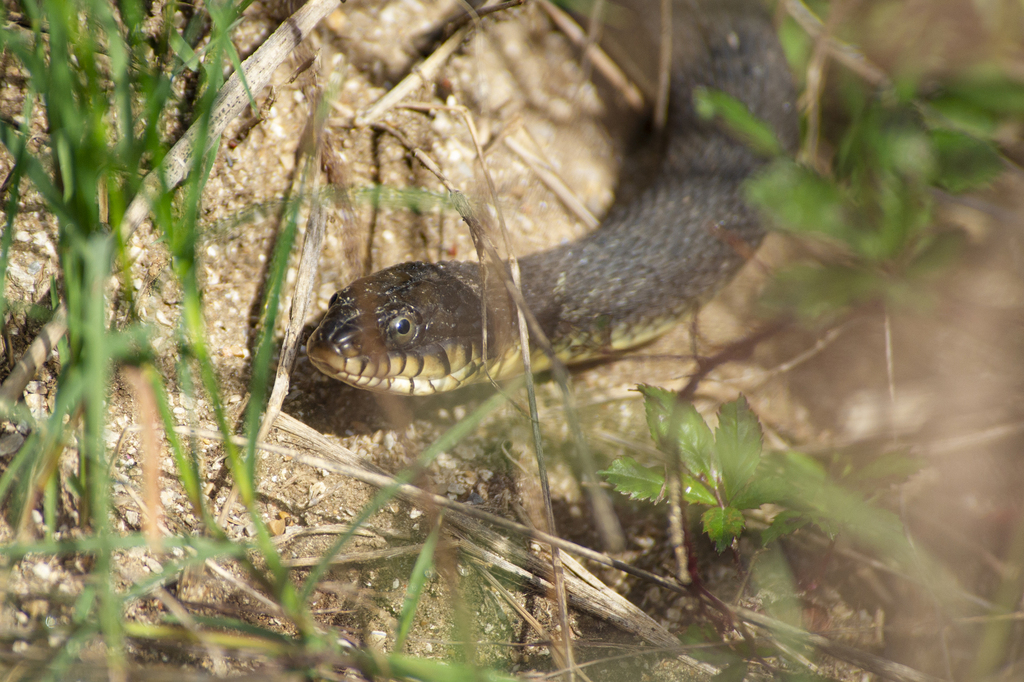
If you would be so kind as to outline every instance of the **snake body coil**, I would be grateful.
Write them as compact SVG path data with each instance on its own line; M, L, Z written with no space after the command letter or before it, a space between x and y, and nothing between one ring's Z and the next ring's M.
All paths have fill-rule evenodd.
M520 259L523 297L558 354L566 363L591 359L646 342L660 334L707 299L731 277L761 240L764 232L756 213L743 201L741 183L765 161L716 122L704 120L694 111L693 92L699 86L723 91L744 103L754 115L768 123L786 150L796 146L797 124L790 74L770 21L755 0L677 0L674 9L672 78L663 156L650 184L629 203L615 208L597 230L577 241ZM479 265L465 262L411 263L397 265L356 281L333 296L327 314L308 342L308 357L324 374L371 390L427 395L491 377L500 379L522 370L516 334L507 332L515 309L505 293L488 286L488 344L486 361L480 344L483 330ZM650 3L641 20L658 16L657 3Z

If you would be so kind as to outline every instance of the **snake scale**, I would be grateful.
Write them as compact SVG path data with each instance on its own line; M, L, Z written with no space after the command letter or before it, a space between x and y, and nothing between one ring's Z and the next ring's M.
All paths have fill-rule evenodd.
M759 0L675 0L673 7L673 46L669 106L659 163L648 185L627 203L615 207L596 230L576 241L520 259L523 298L559 357L566 362L590 360L652 340L711 297L736 272L765 234L759 216L743 199L742 183L767 161L718 123L698 116L693 103L696 87L720 90L743 102L753 115L768 123L785 150L793 151L798 139L798 122L790 73L772 24ZM307 352L312 364L331 377L371 390L420 395L445 391L473 382L504 378L522 371L513 304L503 289L482 285L479 265L469 262L410 262L394 266L357 280L333 296L327 313L308 341ZM657 27L658 2L647 2L639 14L640 23ZM487 353L482 348L484 319L487 325ZM534 353L540 369L546 365L544 356ZM482 315L482 297L488 301L488 314Z

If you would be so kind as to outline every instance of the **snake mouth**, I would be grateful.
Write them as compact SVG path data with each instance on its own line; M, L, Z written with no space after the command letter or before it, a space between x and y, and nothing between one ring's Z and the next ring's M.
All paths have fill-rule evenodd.
M458 342L434 344L412 351L380 351L369 354L362 353L356 340L349 335L324 334L322 324L312 334L307 344L307 356L315 367L328 376L360 388L383 393L414 395L428 395L451 390L478 380L483 371L479 350L475 345L469 348Z

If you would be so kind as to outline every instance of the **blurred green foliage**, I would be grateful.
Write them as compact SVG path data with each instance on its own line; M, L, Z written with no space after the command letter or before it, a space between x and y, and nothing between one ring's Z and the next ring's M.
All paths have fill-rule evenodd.
M1024 85L993 68L975 67L940 83L922 76L902 76L896 84L878 90L855 74L836 68L827 93L840 102L821 113L820 138L806 143L829 152L814 160L819 169L780 156L747 184L747 198L761 209L774 227L823 246L830 255L782 268L764 298L769 309L777 313L793 313L805 320L830 320L856 306L874 302L898 306L920 306L928 302L926 287L962 252L966 239L962 231L941 225L936 219L936 202L943 192L965 192L989 187L1006 166L996 137L1003 125L1024 122ZM813 41L789 18L780 30L784 47L797 75L805 73L813 56Z

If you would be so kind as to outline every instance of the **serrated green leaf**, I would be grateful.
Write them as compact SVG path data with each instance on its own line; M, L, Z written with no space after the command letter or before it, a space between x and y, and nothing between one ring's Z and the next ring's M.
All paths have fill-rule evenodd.
M760 425L757 418L750 409L743 396L722 406L719 412L719 424L715 434L715 448L721 469L721 482L726 501L730 503L734 495L747 486L760 462L762 442Z
M718 501L709 489L702 483L689 475L684 475L682 481L682 490L684 499L690 503L708 505L717 505Z
M718 473L714 451L714 440L710 429L692 404L680 402L674 392L652 386L642 385L637 388L645 396L645 410L650 431L660 449L670 455L678 453L685 468L697 476L709 481L717 481Z
M825 480L827 473L825 468L819 460L803 452L793 450L781 453L781 467L782 475L787 476L799 475L802 480L809 480L817 483Z
M741 533L745 526L745 519L740 511L731 507L712 507L704 512L701 517L704 530L715 543L717 551L721 552L730 546L733 540Z
M669 428L669 418L677 402L675 394L668 390L653 386L641 384L636 388L645 398L645 411L648 427L654 440L660 445L664 441L668 440Z
M613 461L608 469L600 472L615 488L617 492L628 495L632 499L650 500L656 502L660 500L662 496L665 482L664 475L658 467L645 467L632 458L628 457L623 457Z
M677 427L676 441L684 464L690 471L708 480L715 481L719 473L713 443L713 435L707 424L691 403L679 406L682 412Z
M997 149L989 142L958 132L947 130L932 130L931 141L937 156L937 166L934 182L948 191L959 193L988 186L1003 170L1005 165Z
M773 520L770 526L761 533L761 537L762 545L765 546L782 536L787 535L808 524L811 520L807 515L797 511L787 510L777 515Z
M780 503L788 498L792 487L785 479L777 476L767 467L758 467L748 484L734 495L730 501L730 505L738 509L755 509L765 504Z

